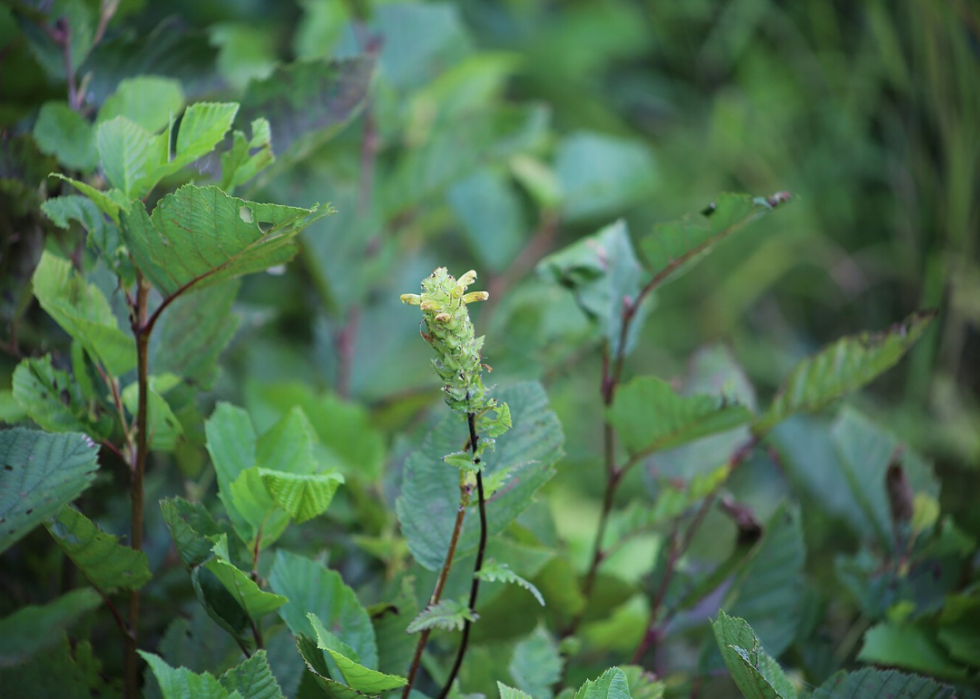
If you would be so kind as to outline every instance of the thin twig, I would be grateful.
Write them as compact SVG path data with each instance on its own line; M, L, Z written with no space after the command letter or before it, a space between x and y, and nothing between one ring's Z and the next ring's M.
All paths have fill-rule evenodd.
M487 543L487 529L486 502L481 471L477 471L476 476L480 522L480 537L468 604L471 614L475 612L480 582L479 573L481 572ZM446 699L458 673L468 647L469 635L473 621L466 619L464 625L460 644L454 664L437 699ZM471 412L468 416L468 422L470 437L470 446L475 457L477 451L479 438L476 432L475 423L475 414Z

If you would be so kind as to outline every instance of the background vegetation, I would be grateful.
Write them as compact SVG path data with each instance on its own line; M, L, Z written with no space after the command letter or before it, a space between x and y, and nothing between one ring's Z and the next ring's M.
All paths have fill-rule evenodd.
M557 679L524 683L514 660L582 623L565 651L568 687L629 660L645 638L650 605L662 580L670 526L644 531L604 564L588 611L580 600L604 493L601 323L581 309L588 268L548 256L620 219L638 241L662 223L705 209L721 192L792 193L794 201L753 225L650 299L623 377L654 374L683 391L722 392L765 407L797 362L840 336L887 328L921 307L940 311L903 363L845 405L784 421L726 487L733 503L769 528L793 511L806 550L788 570L792 624L777 632L744 615L798 683L817 685L860 658L958 683L960 696L975 696L980 640L968 630L980 611L975 582L980 516L975 497L980 455L980 265L977 248L980 208L980 16L969 2L596 1L340 2L336 0L175 2L6 2L0 9L0 340L0 418L12 425L38 418L14 391L14 370L25 359L50 355L55 369L78 371L70 337L35 298L42 249L67 260L108 298L121 328L130 327L116 269L74 220L66 230L40 206L51 197L76 193L49 171L108 186L94 136L63 114L72 110L86 124L135 107L105 105L129 77L152 75L177 79L182 95L169 109L204 100L242 103L236 127L251 139L251 119L268 118L276 162L236 189L235 196L308 208L328 201L337 213L307 222L295 261L243 279L240 291L183 323L215 333L192 350L212 363L166 396L181 427L149 460L144 546L152 579L144 586L140 646L174 665L219 673L242 659L233 639L201 610L156 501L178 495L221 515L215 491L223 488L204 425L220 400L245 408L260 435L296 404L304 406L323 451L346 480L326 515L286 530L277 547L326 560L367 606L394 601L408 570L423 608L436 576L412 563L394 511L409 455L444 412L417 316L397 300L437 266L476 271L491 300L473 311L494 384L541 379L565 437L557 472L507 536L529 549L514 567L540 587L549 605L542 611L524 590L490 586L460 683L463 692L495 693L494 680L549 698ZM891 559L874 540L885 495L867 452L846 451L870 439L888 457L900 446L915 490L936 498L934 549ZM665 681L668 696L731 696L708 624L718 599L669 626L669 640L641 660ZM85 582L42 527L0 555L0 616L53 600ZM656 454L632 472L615 505L657 502L668 482L686 482L728 457L734 445L730 439ZM98 477L77 505L105 531L126 537L130 527L128 454L110 425ZM101 609L81 614L60 652L78 655L77 639L91 639L112 693L123 666L123 647L113 618ZM681 566L693 579L719 569L740 532L736 516L715 506ZM213 153L146 194L147 209L184 181L234 186ZM268 639L270 664L288 696L308 691L294 647ZM437 679L459 639L446 632L435 638L427 672ZM183 329L176 320L169 336L149 348L151 361L165 364ZM0 662L0 685L25 667L25 658ZM868 629L894 634L869 654ZM932 586L908 574L908 565L934 571ZM165 95L146 107L167 114ZM272 554L256 568L267 578ZM417 687L434 696L439 681Z

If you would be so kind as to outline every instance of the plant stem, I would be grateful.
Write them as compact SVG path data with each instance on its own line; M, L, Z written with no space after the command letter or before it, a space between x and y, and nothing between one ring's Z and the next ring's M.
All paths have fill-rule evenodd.
M475 612L480 580L478 576L482 568L487 542L487 528L486 503L482 477L482 473L477 470L476 477L480 523L480 537L468 605L471 612ZM469 635L472 623L468 618L464 623L462 638L455 661L438 699L446 699L460 668L468 646ZM470 435L470 444L473 455L477 454L478 438L475 427L475 414L471 412L467 415Z
M466 512L469 504L470 492L461 479L460 484L460 499L450 543L446 558L441 570L429 602L430 607L439 603L451 568L452 562L462 529ZM422 655L432 629L424 629L420 635L407 676L407 683L403 690L402 699L407 699L413 685L421 660Z
M149 330L146 326L148 298L150 289L149 282L137 272L137 296L132 325L137 347L137 378L139 394L138 399L136 445L136 450L131 489L131 547L138 552L142 547L144 476L148 450L148 378ZM140 590L133 590L130 595L129 614L130 635L126 637L124 662L125 668L125 699L138 699L138 660L137 651L140 602Z

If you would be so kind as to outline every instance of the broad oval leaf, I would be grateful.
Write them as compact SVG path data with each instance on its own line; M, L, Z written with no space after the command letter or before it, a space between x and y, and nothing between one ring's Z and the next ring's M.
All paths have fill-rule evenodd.
M618 390L607 414L627 450L633 455L644 455L676 447L706 436L734 429L751 421L752 413L744 406L723 397L700 395L684 397L678 395L668 383L656 377L649 376L636 378Z
M87 612L99 606L101 599L95 591L87 588L74 590L43 606L24 606L8 616L0 620L0 668L15 666L25 661L44 648L54 644L61 638L63 633L80 617Z
M294 239L301 230L333 211L329 206L316 206L311 209L250 202L227 195L216 187L185 185L159 202L150 217L141 202L135 201L122 214L125 239L137 265L167 299L191 289L201 289L235 277L261 271L289 260L299 251Z
M263 649L258 651L237 666L231 668L218 677L218 681L226 690L240 694L243 699L286 699L274 675L267 656L267 651Z
M284 510L299 524L323 514L328 508L339 485L344 482L344 478L340 473L334 472L315 474L300 474L286 473L260 468L259 473L266 488L278 505Z
M793 370L775 397L768 410L753 426L754 433L764 435L783 419L795 413L819 410L845 394L860 388L897 363L909 348L920 338L936 315L934 310L915 313L882 333L866 333L845 337L800 362Z
M159 656L143 651L138 651L151 669L159 684L163 699L244 699L238 692L229 691L212 675L208 673L197 674L185 668L173 668L166 664Z
M76 433L52 434L26 429L16 428L0 432L0 552L4 551L42 522L55 514L79 495L94 479L97 468L98 447L85 435Z
M138 590L152 577L146 554L119 543L119 538L101 531L93 522L72 507L64 507L56 519L46 526L60 547L91 583L102 592L109 592L116 589Z

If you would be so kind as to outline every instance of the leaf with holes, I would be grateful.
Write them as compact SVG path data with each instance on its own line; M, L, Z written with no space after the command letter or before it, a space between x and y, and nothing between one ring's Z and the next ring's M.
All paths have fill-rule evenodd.
M159 202L150 216L141 202L133 202L130 210L122 213L125 238L137 266L166 298L172 298L185 291L202 289L229 279L261 271L289 260L299 251L295 239L301 230L332 212L329 206L317 206L311 209L250 202L227 195L216 187L185 185Z
M97 589L107 592L117 589L138 590L151 578L146 554L119 543L119 538L103 532L90 520L72 507L64 507L54 521L46 524L49 531L64 552Z
M778 392L768 410L752 427L756 434L763 435L784 419L795 413L816 411L848 393L859 389L896 364L910 347L920 338L936 315L936 311L923 311L911 315L903 321L880 333L863 333L842 338L814 355L803 360L795 367Z
M52 434L26 429L17 428L0 431L0 552L4 551L42 522L55 514L74 499L92 483L98 466L97 460L98 448L87 436L78 433Z

